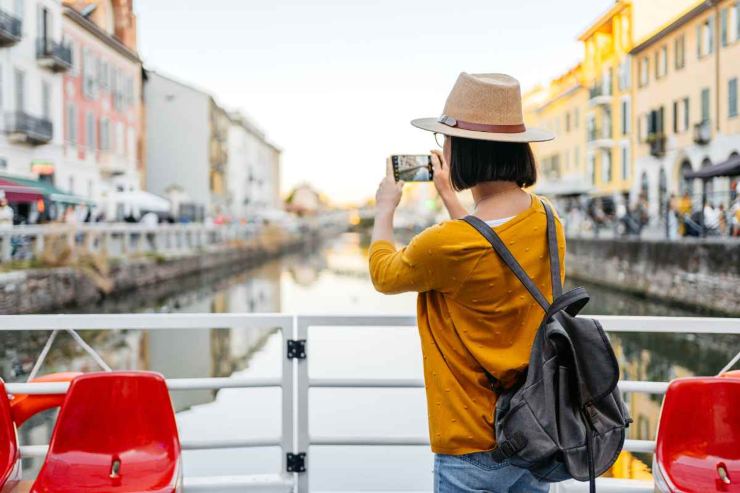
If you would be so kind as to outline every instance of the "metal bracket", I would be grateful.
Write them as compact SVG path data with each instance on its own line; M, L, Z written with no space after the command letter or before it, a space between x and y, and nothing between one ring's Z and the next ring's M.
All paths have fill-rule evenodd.
M287 472L300 473L306 472L306 466L305 461L306 457L306 453L300 453L296 454L290 453L286 454L287 459L286 464Z
M306 339L294 340L287 340L287 359L306 359Z

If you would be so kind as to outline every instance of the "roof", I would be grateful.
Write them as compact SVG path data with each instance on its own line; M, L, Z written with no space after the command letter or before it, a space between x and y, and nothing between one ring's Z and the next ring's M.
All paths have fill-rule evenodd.
M136 52L131 50L115 37L110 35L93 22L81 14L76 10L68 6L63 6L63 12L66 18L74 22L123 56L136 63L141 64L141 60Z
M584 32L579 35L577 39L580 41L584 41L592 35L613 18L617 14L623 10L629 3L625 0L617 0L611 7L593 22L591 24Z
M670 21L665 25L661 26L657 31L643 39L632 48L629 53L636 54L648 48L654 44L682 27L700 15L714 6L718 0L706 0L691 8Z

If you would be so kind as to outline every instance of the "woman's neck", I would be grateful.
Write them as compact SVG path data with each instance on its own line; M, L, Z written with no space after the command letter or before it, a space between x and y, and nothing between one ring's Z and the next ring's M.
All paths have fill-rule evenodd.
M489 220L505 218L513 216L518 214L529 208L531 204L531 196L523 190L514 182L507 182L496 181L480 183L471 189L473 198L476 205L474 214L482 219Z

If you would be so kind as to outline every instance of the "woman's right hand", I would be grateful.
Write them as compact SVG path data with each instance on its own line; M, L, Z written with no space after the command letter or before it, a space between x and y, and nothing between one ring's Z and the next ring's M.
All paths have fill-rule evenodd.
M454 192L451 184L448 164L446 163L442 150L431 150L431 157L433 172L433 182L440 196L445 197Z

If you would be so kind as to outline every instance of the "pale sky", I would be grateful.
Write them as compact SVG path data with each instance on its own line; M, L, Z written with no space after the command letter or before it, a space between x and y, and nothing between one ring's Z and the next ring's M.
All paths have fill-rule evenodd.
M426 153L435 146L432 135L409 125L412 118L438 115L459 72L506 72L520 79L523 90L558 74L581 59L582 49L575 37L615 0L520 0L516 2L497 0L364 0L139 0L135 3L139 24L139 50L146 66L209 91L225 108L242 110L253 119L283 151L282 170L283 194L298 182L309 182L338 203L359 201L372 196L384 172L385 156L394 153Z

